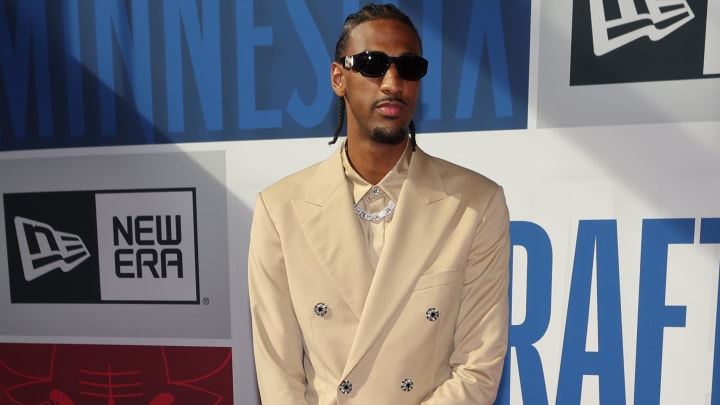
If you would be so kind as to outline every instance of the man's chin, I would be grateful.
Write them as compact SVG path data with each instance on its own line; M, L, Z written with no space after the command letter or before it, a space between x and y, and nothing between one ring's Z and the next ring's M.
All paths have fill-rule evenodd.
M407 134L407 130L403 128L399 129L386 129L376 128L373 132L373 138L376 142L386 144L393 145L397 145L405 141Z

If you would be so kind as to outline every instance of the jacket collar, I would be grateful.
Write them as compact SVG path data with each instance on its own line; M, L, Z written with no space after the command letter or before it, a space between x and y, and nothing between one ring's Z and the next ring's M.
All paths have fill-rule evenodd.
M360 318L374 273L365 249L361 228L353 211L354 202L344 174L339 148L330 158L320 163L312 179L307 187L307 192L303 198L292 201L295 212L312 249L325 271L356 316Z

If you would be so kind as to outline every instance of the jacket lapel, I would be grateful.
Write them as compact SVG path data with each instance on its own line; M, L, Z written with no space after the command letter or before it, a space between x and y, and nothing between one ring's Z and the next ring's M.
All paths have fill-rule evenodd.
M345 377L357 365L395 313L409 297L420 275L427 270L431 260L447 231L447 225L456 213L461 197L460 195L447 195L442 180L429 156L417 148L412 158L407 178L400 193L398 204L394 215L392 227L387 239L374 276L344 371Z
M349 306L359 319L363 310L373 274L362 236L362 231L353 210L354 203L345 177L339 150L327 160L320 163L314 177L308 186L308 191L304 199L292 200L293 207L313 252Z

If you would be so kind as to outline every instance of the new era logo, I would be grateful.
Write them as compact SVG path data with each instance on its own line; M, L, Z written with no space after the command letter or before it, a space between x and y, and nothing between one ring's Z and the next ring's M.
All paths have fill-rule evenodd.
M55 230L50 225L18 216L14 220L23 272L26 281L31 281L49 272L59 269L64 272L68 272L75 268L90 256L89 251L79 236Z
M199 303L199 283L196 223L195 188L174 189L40 192L3 194L5 212L11 303L108 303L131 302Z
M657 41L663 38L693 19L694 15L686 0L672 0L659 2L654 0L634 1L616 0L618 1L590 0L590 10L594 50L595 54L600 56L623 46L642 37L647 37L652 41Z
M573 0L570 86L708 78L720 76L720 30L717 23L720 13L720 1L712 0Z

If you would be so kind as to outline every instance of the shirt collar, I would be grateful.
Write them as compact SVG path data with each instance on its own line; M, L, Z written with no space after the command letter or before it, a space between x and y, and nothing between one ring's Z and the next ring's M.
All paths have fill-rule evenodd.
M407 175L412 155L412 149L408 140L403 153L390 171L380 181L376 186L382 189L383 192L389 196L392 201L397 202L404 181ZM347 155L347 141L346 139L341 148L342 163L344 168L346 178L352 185L354 201L356 204L374 186L361 177L352 166Z

